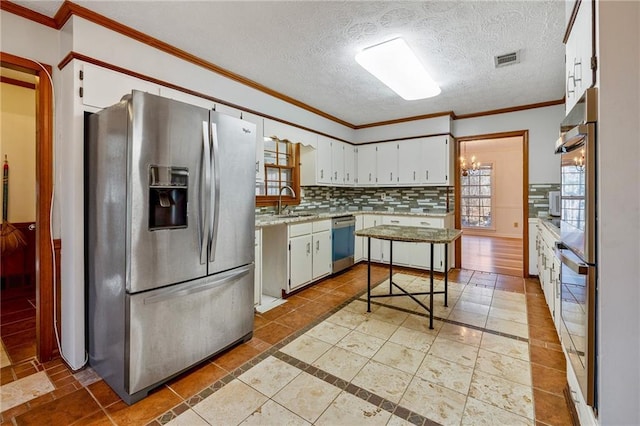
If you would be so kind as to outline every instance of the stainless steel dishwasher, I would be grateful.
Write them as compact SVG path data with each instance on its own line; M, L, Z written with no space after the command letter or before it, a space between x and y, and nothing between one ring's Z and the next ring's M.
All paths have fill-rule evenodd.
M332 274L343 270L354 264L355 227L355 217L352 215L346 215L344 216L334 217L332 221Z

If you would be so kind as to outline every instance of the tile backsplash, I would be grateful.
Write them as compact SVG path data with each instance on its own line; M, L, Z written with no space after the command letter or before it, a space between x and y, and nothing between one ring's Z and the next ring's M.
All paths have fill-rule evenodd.
M529 184L528 203L528 215L530 218L539 217L540 214L547 215L549 211L548 193L552 191L560 191L560 183L546 183L544 184Z
M325 209L334 208L338 210L342 209L392 211L453 211L454 201L454 187L416 187L402 188L396 187L378 188L369 188L310 186L302 187L302 202L291 209L295 211L314 209ZM273 206L256 209L256 213L263 213L273 210Z

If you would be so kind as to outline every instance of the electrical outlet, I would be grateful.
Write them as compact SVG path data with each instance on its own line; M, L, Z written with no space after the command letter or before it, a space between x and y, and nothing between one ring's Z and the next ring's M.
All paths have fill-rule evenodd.
M513 224L514 228L518 228L518 222L514 222Z
M385 201L386 197L386 194L385 193L381 193L381 201Z

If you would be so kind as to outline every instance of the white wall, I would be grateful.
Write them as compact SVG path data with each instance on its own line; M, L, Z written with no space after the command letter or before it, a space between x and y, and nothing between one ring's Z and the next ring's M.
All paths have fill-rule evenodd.
M640 2L601 1L596 3L599 23L597 33L599 104L598 134L597 138L599 243L598 264L598 335L597 350L599 421L601 425L640 425L640 175L639 171L640 153Z
M6 154L9 164L9 178L8 221L13 223L34 222L36 218L36 121L35 109L36 105L35 90L2 82L0 86L1 115L0 136L0 163L3 164ZM2 200L5 196L4 191L2 191Z
M473 136L487 134L520 130L529 130L529 150L528 154L529 170L529 184L542 183L560 183L560 165L559 156L554 155L555 143L558 138L560 125L565 115L564 105L557 105L548 107L459 120L453 120L453 133L455 137Z

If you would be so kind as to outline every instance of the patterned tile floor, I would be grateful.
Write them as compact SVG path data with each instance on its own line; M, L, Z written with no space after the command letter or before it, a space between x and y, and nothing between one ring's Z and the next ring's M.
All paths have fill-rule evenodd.
M565 361L538 281L457 269L450 273L449 308L442 307L442 295L435 298L435 330L429 330L426 312L407 297L375 298L371 314L366 312L366 265L357 265L344 273L328 279L289 298L286 303L255 317L255 338L209 360L164 385L134 406L126 406L90 368L72 374L60 360L41 365L34 360L2 368L2 422L9 424L46 424L55 419L55 424L169 424L173 425L240 424L311 424L324 425L353 424L515 424L562 425L571 423L562 391L565 384ZM417 271L397 268L393 281L408 289L423 289L429 275ZM373 281L380 284L373 293L388 291L388 267L373 266ZM42 387L39 396L22 401L14 395L29 393L28 379ZM5 408L5 394L14 397L11 408Z

